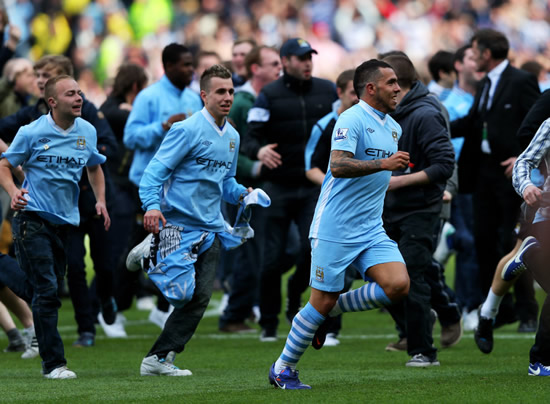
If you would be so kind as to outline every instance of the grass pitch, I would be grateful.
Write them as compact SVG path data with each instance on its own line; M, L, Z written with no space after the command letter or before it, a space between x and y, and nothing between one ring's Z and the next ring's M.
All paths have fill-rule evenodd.
M218 292L214 297L210 316L204 318L185 351L176 358L176 365L192 370L193 377L140 377L139 370L140 362L161 330L147 321L148 313L134 309L126 312L128 339L107 339L98 325L96 345L90 348L75 348L71 346L77 337L70 301L66 299L60 312L60 331L64 340L69 367L78 374L77 380L44 380L40 374L40 359L22 360L17 353L0 353L0 402L41 402L86 403L90 402L167 403L269 403L273 402L310 403L344 403L363 402L386 403L530 403L548 402L550 395L550 378L527 377L528 353L534 339L534 334L517 334L517 323L495 331L495 348L493 354L485 355L478 351L471 332L467 332L457 346L439 352L440 367L427 369L405 368L406 353L384 351L386 344L397 339L391 317L378 311L345 314L340 346L326 347L319 351L308 349L299 365L301 380L313 386L311 391L283 391L272 388L267 381L268 369L282 349L289 326L281 320L278 342L260 343L258 334L229 335L218 333L214 305L221 297ZM439 344L439 325L434 331L435 343ZM0 340L0 348L8 344L4 334Z

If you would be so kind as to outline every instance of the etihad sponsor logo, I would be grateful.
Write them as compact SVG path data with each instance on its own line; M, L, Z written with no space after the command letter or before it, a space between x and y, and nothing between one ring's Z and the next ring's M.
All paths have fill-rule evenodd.
M373 148L367 148L365 151L366 155L370 157L383 158L388 158L392 156L393 152L385 150Z
M224 168L228 170L230 169L232 165L232 161L223 161L212 159L201 157L197 157L196 160L197 164L204 166L210 169L219 169Z
M68 164L78 166L84 166L86 162L85 158L78 157L80 158L49 155L40 155L36 157L37 161L49 164Z

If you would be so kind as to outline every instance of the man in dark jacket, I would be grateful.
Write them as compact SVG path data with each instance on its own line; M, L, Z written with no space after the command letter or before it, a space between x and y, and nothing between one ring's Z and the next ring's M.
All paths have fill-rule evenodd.
M431 291L427 277L432 265L432 256L434 249L433 236L438 227L446 181L452 175L454 167L454 154L445 119L441 111L441 107L435 97L429 95L429 91L417 78L415 69L408 57L401 55L393 55L384 59L395 71L401 88L400 99L397 108L391 115L402 126L403 134L399 141L399 150L410 152L410 166L403 172L393 172L388 191L385 199L383 219L386 230L390 238L397 242L406 264L410 279L410 288L408 297L402 302L388 308L398 325L406 330L408 341L408 354L413 357L405 365L413 367L439 366L432 336L432 322L430 318L430 301Z
M297 224L300 236L300 248L296 271L289 280L287 318L292 319L300 307L300 295L308 286L310 270L310 247L308 237L309 230L320 188L306 179L304 157L305 147L313 126L318 120L331 111L331 106L337 97L334 85L328 81L312 77L312 54L317 52L303 39L293 38L286 41L281 48L280 53L284 71L284 76L265 86L260 93L248 116L249 132L243 143L243 150L250 158L262 161L261 178L266 180L264 190L270 195L273 204L265 211L266 254L260 282L261 341L275 341L281 302L281 258L284 254L291 221Z

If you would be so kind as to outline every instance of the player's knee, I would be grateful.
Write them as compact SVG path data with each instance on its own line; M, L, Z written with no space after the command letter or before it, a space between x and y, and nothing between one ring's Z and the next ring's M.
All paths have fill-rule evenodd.
M403 299L408 295L409 291L410 283L408 275L406 273L402 275L404 276L395 277L390 284L384 287L384 291L388 297L392 302L396 302Z

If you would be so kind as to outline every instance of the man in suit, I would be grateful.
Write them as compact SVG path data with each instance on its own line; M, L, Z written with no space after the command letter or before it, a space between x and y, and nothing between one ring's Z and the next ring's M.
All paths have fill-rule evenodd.
M511 181L512 170L517 157L522 151L519 139L516 135L525 116L540 94L536 78L531 74L512 67L507 59L509 43L506 37L500 32L490 29L483 29L476 32L471 41L478 71L487 73L485 78L479 83L473 105L467 116L452 122L451 131L453 137L464 136L465 142L458 162L460 192L473 192L474 234L480 272L480 287L483 294L487 293L491 284L494 270L500 258L512 248L515 240L514 229L517 222L521 200L514 191ZM509 316L504 321L512 321L514 316ZM524 300L516 294L518 301Z

